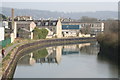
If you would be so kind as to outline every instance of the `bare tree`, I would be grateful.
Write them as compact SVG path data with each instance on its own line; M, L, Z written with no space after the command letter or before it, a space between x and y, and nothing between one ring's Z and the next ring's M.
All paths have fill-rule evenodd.
M111 32L116 33L118 33L118 21L117 20L113 20L109 19L110 20L105 21L105 31L103 32L108 33L110 32L111 34Z
M82 22L94 22L99 20L96 18L92 18L85 16L84 15L81 19Z

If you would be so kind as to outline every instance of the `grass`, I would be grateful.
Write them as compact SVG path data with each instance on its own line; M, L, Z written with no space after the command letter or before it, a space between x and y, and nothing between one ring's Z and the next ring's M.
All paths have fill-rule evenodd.
M4 71L9 63L9 62L11 59L10 55L11 57L11 52L10 52L5 56L7 57L3 58L2 63L2 71Z
M2 63L2 71L4 71L9 63L11 61L14 54L14 52L16 49L18 47L22 45L36 41L37 40L25 39L21 39L19 38L15 40L14 43L12 43L6 46L5 49L15 44L20 43L22 43L16 46L3 58Z
M23 44L20 44L16 46L3 58L2 63L2 68L3 66L2 70L4 71L7 66L7 65L12 58L14 54L14 52L17 46L18 48L19 46L33 41L26 39L18 39L16 40L15 41L15 42L10 44L5 47L5 49L13 45L18 43L22 43ZM26 42L24 43L21 42Z
M12 43L8 44L8 45L3 48L6 48L12 46L14 43Z

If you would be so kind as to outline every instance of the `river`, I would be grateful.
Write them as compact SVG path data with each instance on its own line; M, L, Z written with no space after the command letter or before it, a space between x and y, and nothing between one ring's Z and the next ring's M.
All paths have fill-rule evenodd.
M74 44L58 46L46 47L46 48L31 52L32 53L27 54L20 58L20 59L16 67L16 69L13 78L118 78L118 66L110 61L110 60L105 59L98 56L99 48L99 44L98 46L97 42L93 42L89 43L86 43Z

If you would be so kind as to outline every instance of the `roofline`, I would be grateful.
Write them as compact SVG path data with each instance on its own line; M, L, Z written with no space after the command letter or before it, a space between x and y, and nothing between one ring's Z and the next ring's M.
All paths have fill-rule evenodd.
M69 22L71 21L61 21L61 23L104 23L102 21L96 22L87 22L86 20L86 22L74 21Z

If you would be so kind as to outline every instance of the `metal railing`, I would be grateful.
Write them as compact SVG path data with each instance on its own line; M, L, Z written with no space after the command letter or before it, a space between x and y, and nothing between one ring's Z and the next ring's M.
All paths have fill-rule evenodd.
M7 38L4 40L0 41L0 45L1 47L5 47L9 44L11 43L11 38Z

